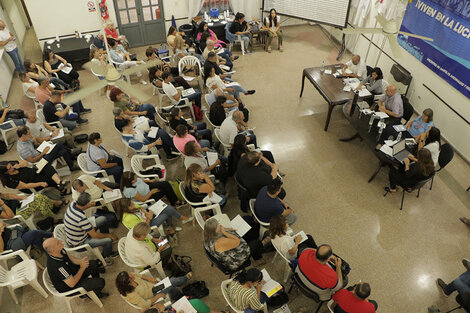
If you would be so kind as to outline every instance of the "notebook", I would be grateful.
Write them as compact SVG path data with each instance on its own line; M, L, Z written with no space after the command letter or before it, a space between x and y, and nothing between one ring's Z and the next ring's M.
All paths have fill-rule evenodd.
M182 96L185 97L189 96L190 95L195 93L195 90L192 88L188 88L190 89L186 89L182 91Z
M46 153L48 154L52 151L55 146L56 145L46 141L43 141L39 147L38 146L37 151L41 152L42 153L46 147L50 147L49 151Z
M241 237L243 237L252 227L239 215L237 215L230 223L232 228L236 230L237 234Z
M213 191L211 196L207 195L204 199L203 197L203 202L210 202L216 204L220 203L220 202L222 199L219 195L214 192Z
M192 313L197 313L197 312L185 296L184 296L172 304L172 306L176 311L177 312Z
M147 136L151 138L156 138L157 134L159 128L157 127L153 127L153 125L150 129L150 131L149 131Z
M115 189L111 191L107 191L103 192L102 196L105 202L105 203L109 203L121 198L122 198L122 195L120 190L119 189Z
M261 290L263 292L269 297L273 296L277 292L282 289L282 286L276 281L272 279L266 270L267 269L262 269L263 279L265 282Z
M209 166L213 165L217 160L218 158L218 154L216 152L212 152L208 151L207 153L206 151L206 155L208 163Z
M152 211L155 215L156 216L158 216L167 206L168 205L161 200L160 200L158 201L149 207L148 206L148 210Z

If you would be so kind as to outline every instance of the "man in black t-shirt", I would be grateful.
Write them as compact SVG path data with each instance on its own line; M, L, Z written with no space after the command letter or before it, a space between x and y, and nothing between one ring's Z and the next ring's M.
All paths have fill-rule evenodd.
M82 110L80 107L80 101L75 103L71 107L62 103L59 94L52 94L49 100L45 101L44 105L43 110L44 117L47 123L55 122L60 121L62 125L68 129L68 130L72 130L77 127L77 124L81 125L86 123L89 121L86 119L82 119L80 115ZM63 108L63 110L58 110L56 105L61 105ZM71 109L73 109L74 116L69 115ZM85 113L91 111L90 109L85 109Z
M109 295L109 294L102 291L105 285L105 280L99 277L100 271L104 273L104 267L96 260L91 260L89 261L87 257L80 259L70 257L64 249L63 242L56 238L50 238L44 241L43 246L47 253L47 270L53 285L58 292L66 292L81 287L88 291L94 291L99 298L103 298Z

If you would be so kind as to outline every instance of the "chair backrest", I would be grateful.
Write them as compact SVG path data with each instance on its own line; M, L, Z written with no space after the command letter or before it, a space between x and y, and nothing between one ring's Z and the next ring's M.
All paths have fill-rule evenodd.
M298 273L296 272L294 272L292 276L293 281L298 287L303 294L309 298L313 299L316 303L320 302L320 296L315 292L308 288L301 280Z
M234 271L232 271L226 267L218 260L204 247L203 246L204 251L210 262L216 265L216 267L220 269L224 274L229 275L233 272Z
M229 287L233 280L234 279L228 279L221 282L221 290L224 297L227 303L235 313L243 313L243 311L239 311L235 306L230 297L229 291Z
M145 267L145 265L141 264L136 264L131 262L128 258L125 251L125 245L126 237L123 237L119 239L118 244L118 251L121 258L126 265L133 268L141 267Z
M414 108L413 107L409 101L405 96L402 96L403 104L403 115L402 117L405 121L404 125L405 124L407 124L414 112Z
M88 172L87 164L86 155L85 153L80 153L77 158L77 162L80 168L83 172Z
M452 147L449 143L448 143L441 145L441 149L439 155L438 162L441 170L443 168L453 159L454 155L454 151Z
M386 88L390 85L389 84L386 80L382 79L382 93L385 93Z
M65 225L63 224L59 224L54 227L53 235L54 237L63 241L64 246L68 246L66 242L66 237Z
M45 117L43 111L42 107L41 109L37 109L36 111L36 115L38 120L43 123L46 123Z
M249 206L253 216L257 222L261 225L265 227L269 227L270 223L268 223L260 221L258 217L256 216L254 207L255 205L255 199L250 199L249 202Z
M179 60L178 64L178 68L180 75L183 75L183 67L186 65L192 66L197 65L198 67L199 72L199 76L201 76L202 71L201 68L201 64L198 58L194 56L188 55L189 56L185 56Z
M228 143L222 141L220 137L220 128L215 128L214 131L216 137L219 141L225 148L230 149L231 147L232 146Z
M422 180L418 182L413 186L412 185L412 190L416 190L421 188L434 177L435 173L434 171L430 176L425 179Z
M120 295L123 300L132 307L139 310L140 310L144 309L138 306L133 304L127 300L124 296Z
M211 104L209 100L210 100L210 94L208 93L209 94L205 94L204 97L206 102L209 107L213 104L213 101Z
M233 22L230 22L226 24L224 30L225 28L225 36L227 40L231 43L233 43L236 38L237 38L235 34L231 33L230 30L232 23Z
M271 242L276 251L284 260L290 264L290 260L288 259L287 258L279 249L274 243L272 240Z
M327 304L328 310L329 308L330 313L334 313L335 303L333 299L331 299Z
M206 118L206 119L213 129L220 128L220 126L217 126L212 123L210 119L209 112L207 111L205 112L204 113L204 114Z
M43 282L46 288L52 295L57 296L61 296L61 295L55 288L49 276L47 266L43 271Z
M194 207L196 206L200 206L209 204L211 203L201 202L193 202L189 200L188 199L185 194L185 192L184 181L181 181L179 185L179 189L181 194L186 202L190 205Z

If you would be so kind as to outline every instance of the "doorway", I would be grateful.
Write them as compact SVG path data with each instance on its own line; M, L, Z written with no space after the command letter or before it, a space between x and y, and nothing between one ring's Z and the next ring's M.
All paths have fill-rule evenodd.
M164 42L166 37L163 9L163 0L114 0L114 5L115 9L120 33L126 36L131 46L140 46Z

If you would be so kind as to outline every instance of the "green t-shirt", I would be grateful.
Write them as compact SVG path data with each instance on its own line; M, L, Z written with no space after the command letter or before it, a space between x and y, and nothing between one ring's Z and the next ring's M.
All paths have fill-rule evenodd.
M124 113L127 109L128 110L132 112L137 110L137 106L132 102L128 96L125 96L123 100L114 102L114 107L116 108L120 108Z
M190 303L197 312L198 313L209 313L210 311L210 309L202 300L198 299L193 299L189 300Z

